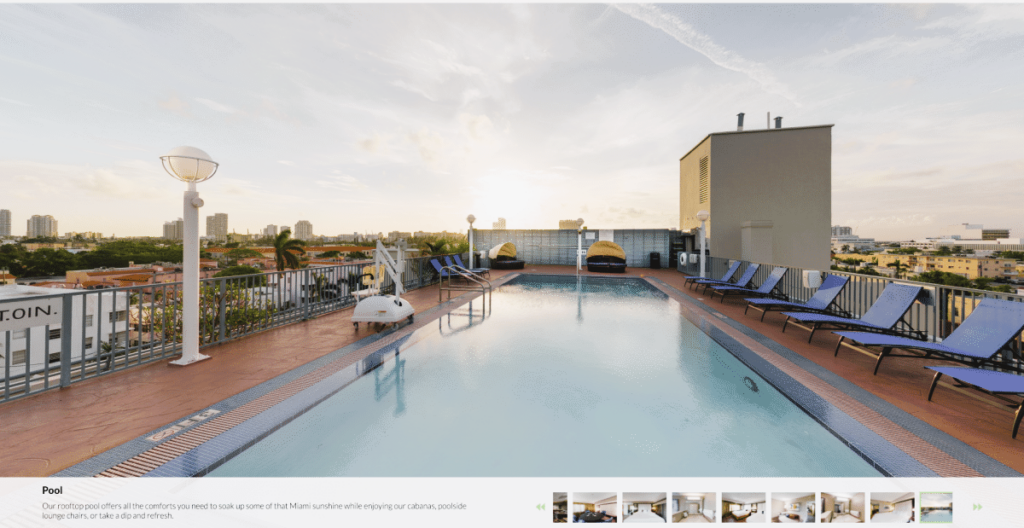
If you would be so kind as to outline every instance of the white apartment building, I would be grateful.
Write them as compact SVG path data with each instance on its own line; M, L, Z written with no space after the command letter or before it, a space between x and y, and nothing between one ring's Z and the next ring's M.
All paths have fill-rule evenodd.
M279 233L277 225L272 224L268 224L260 233L265 237L276 237Z
M12 215L10 210L4 209L0 209L0 236L4 236L4 237L12 235Z
M9 374L15 376L42 369L48 361L51 368L59 369L62 334L65 330L59 322L39 326L15 328L17 314L29 309L24 304L43 297L53 298L63 295L72 295L71 359L73 363L85 359L93 358L100 349L99 343L112 342L125 344L130 340L127 292L91 292L82 295L82 291L45 288L22 285L0 286L0 326L4 330L0 332L0 377ZM62 306L62 299L58 297L53 303L57 306Z
M292 238L303 240L308 240L313 238L313 228L311 222L304 220L300 220L295 224L295 228L292 234Z
M163 226L163 238L171 240L183 240L183 232L184 228L183 224L183 220L180 218L174 221L165 222Z
M42 237L58 237L58 221L49 215L33 215L27 222L27 238Z
M228 233L228 215L223 213L218 213L206 217L206 236L214 240L225 240Z
M846 226L842 226L836 225L831 228L832 233L831 236L834 237L845 236L849 236L853 235L853 231L851 227Z

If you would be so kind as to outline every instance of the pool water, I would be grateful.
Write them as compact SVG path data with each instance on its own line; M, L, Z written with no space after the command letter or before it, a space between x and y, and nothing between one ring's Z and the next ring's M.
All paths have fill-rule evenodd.
M933 510L935 511L923 512L921 514L921 523L952 523L952 512L949 510Z
M480 299L416 331L398 354L325 401L211 472L210 476L416 476L567 477L590 476L762 476L785 477L881 476L875 469L682 316L677 303L640 279L606 279L523 275L496 290L485 313Z

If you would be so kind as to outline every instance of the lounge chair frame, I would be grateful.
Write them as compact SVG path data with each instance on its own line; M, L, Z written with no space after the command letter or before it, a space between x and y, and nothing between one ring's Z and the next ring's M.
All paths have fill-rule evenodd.
M759 296L788 301L789 297L784 293L778 291L779 285L789 269L784 267L777 267L771 273L762 283L758 288L743 288L731 285L714 284L708 286L712 289L711 300L717 294L722 296L721 303L723 303L727 295L736 295L738 294ZM761 291L766 284L770 284L774 281L771 288L768 292Z
M894 325L888 328L883 328L864 325L863 317L856 319L849 318L849 321L810 321L810 328L804 325L805 321L788 314L782 328L783 334L793 319L800 322L792 325L809 331L808 344L812 341L813 337L817 330L821 329L840 330L847 329L880 334L903 336L910 336L923 340L927 338L925 332L914 329L906 318L913 305L912 301ZM918 288L918 300L923 292L923 288ZM877 304L878 299L868 310L865 315Z
M833 277L843 281L842 285L827 305L823 309L808 307L806 303L802 304L792 303L787 299L785 304L764 303L759 301L771 300L762 298L754 299L746 299L748 303L744 311L745 316L748 310L752 308L761 312L760 322L763 322L765 315L770 311L787 311L813 313L818 313L843 317L852 318L852 314L838 305L838 298L842 291L849 283L849 279L830 274L826 280Z
M1016 407L1014 419L1011 431L1011 438L1016 439L1024 414L1024 399L1018 402L1004 395L1015 394L1020 395L1023 391L994 391L962 380L950 374L937 370L932 367L925 367L936 371L929 389L927 400L931 402L935 390L941 377L945 374L955 381L957 387L973 389L990 395L1002 401L1006 402L1006 406L1011 407Z

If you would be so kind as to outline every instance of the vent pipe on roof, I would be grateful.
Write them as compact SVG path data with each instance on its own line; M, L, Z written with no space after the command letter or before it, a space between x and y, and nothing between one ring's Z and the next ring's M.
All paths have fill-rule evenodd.
M737 131L743 131L743 125L744 115L746 115L742 112L738 114L737 113L738 120Z
M776 117L775 120L775 128L777 129L781 129L782 117Z

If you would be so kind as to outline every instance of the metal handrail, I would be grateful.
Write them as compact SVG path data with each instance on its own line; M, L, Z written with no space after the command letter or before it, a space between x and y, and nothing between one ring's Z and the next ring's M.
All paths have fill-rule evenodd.
M476 283L479 287L482 295L486 297L487 293L493 293L493 287L490 281L477 276L466 269L455 265L450 266L445 266L441 268L442 274L441 281L439 285L439 302L442 302L442 291L448 291L448 299L450 300L452 290L463 291L476 291L477 287L460 287L452 285L452 277L456 275L460 278ZM443 272L447 270L448 288L444 288L444 279Z

